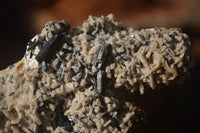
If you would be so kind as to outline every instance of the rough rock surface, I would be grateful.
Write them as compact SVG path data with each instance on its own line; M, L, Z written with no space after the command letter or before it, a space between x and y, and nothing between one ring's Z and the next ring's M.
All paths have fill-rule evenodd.
M41 32L28 42L27 49L24 58L15 64L9 66L7 69L0 71L0 131L5 132L81 132L122 132L124 133L134 129L144 118L144 114L141 108L137 107L133 102L127 101L122 97L127 94L122 94L118 91L118 87L124 89L131 93L139 90L142 95L147 90L161 87L176 83L180 83L188 73L191 64L190 43L187 35L182 33L180 29L173 28L169 29L163 28L156 28L137 30L124 26L119 22L111 14L106 17L95 17L91 16L83 23L82 27L77 27L71 30L69 24L65 21L51 21L46 24Z

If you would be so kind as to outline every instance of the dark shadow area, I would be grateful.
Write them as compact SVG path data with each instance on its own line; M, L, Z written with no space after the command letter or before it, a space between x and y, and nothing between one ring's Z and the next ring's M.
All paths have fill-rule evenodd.
M186 133L190 132L193 133L197 133L200 131L198 125L198 121L200 118L200 104L199 106L200 97L197 95L200 93L199 88L200 79L198 77L200 73L200 68L199 70L196 66L192 71L191 78L183 84L178 86L176 86L169 88L164 88L160 90L156 90L150 91L142 96L135 96L132 101L134 101L139 105L145 109L148 123L145 128L145 132L156 133L178 133L176 132Z
M0 13L1 19L0 23L1 27L0 34L0 58L1 62L0 65L0 69L6 68L9 65L19 60L23 57L25 50L26 43L30 38L30 33L29 35L30 29L27 23L28 10L26 10L22 4L22 3L15 1L2 1L0 5Z

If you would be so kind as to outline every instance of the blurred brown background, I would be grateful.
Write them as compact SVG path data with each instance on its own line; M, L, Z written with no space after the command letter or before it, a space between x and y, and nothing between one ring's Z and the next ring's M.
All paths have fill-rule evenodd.
M0 2L0 69L3 69L22 58L25 51L26 44L35 34L39 33L43 25L50 20L59 20L66 19L72 26L72 27L81 25L83 21L87 19L88 15L93 15L97 16L106 15L110 13L113 13L119 21L126 25L134 27L136 29L159 26L166 27L181 27L183 31L188 34L192 43L192 51L195 61L195 65L191 71L191 79L187 81L182 85L169 89L165 89L157 91L151 91L143 96L136 97L136 102L143 107L144 107L147 113L148 124L140 132L157 133L175 133L179 132L184 133L189 133L200 132L199 128L200 110L199 98L200 80L199 76L200 74L200 0L109 0L40 0L8 0L6 1Z

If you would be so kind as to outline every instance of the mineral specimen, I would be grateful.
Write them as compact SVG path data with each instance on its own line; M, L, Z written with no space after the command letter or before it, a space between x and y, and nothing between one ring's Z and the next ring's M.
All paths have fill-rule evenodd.
M182 33L180 29L173 28L169 29L163 28L154 28L138 30L124 26L119 22L111 14L106 17L97 17L89 16L89 19L84 22L82 26L70 30L70 25L65 21L55 22L57 21L51 21L46 24L41 32L28 42L27 49L23 59L4 70L0 71L0 131L5 132L33 132L37 133L42 132L101 132L105 133L110 132L127 132L136 128L137 123L142 122L144 115L142 109L136 105L133 101L128 101L119 92L116 88L122 88L128 92L133 93L138 91L142 94L151 88L153 89L181 82L189 71L191 62L190 47L190 43L187 35Z

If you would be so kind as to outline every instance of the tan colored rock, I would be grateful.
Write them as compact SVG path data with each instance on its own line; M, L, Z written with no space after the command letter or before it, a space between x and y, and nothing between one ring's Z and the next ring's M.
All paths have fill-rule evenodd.
M0 124L1 122L0 131L5 132L46 132L44 131L57 132L120 132L124 133L136 128L137 123L143 121L144 117L143 111L133 103L123 98L124 94L119 93L118 88L126 89L130 92L140 91L143 94L149 88L155 89L165 85L165 86L182 81L189 71L191 62L190 50L190 43L187 35L183 33L178 29L173 28L169 29L163 28L156 28L137 30L124 26L119 22L111 14L106 17L95 17L91 16L83 23L82 27L78 27L71 30L69 24L65 21L50 21L44 27L41 33L37 35L28 43L24 58L18 62L4 70L0 71Z

